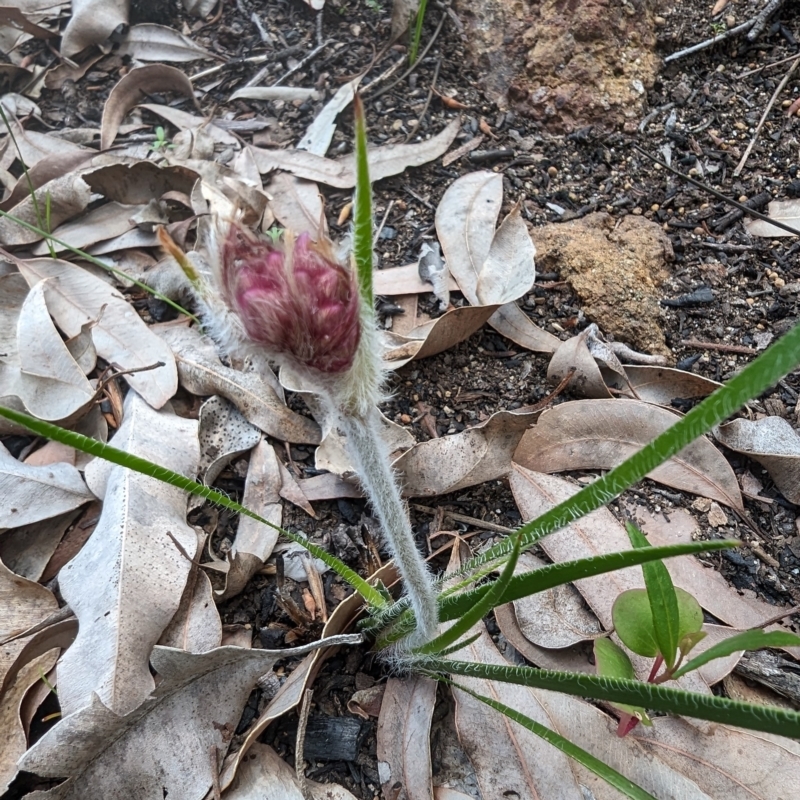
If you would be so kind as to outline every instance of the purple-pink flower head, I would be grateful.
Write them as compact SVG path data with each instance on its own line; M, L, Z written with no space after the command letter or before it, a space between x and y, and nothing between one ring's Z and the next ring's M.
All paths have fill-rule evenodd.
M221 259L222 285L226 303L239 317L249 338L277 356L284 356L300 364L328 374L343 373L352 365L361 335L358 288L353 273L338 262L329 241L313 242L307 232L295 237L287 231L276 243L263 239L236 224L231 224L222 246Z

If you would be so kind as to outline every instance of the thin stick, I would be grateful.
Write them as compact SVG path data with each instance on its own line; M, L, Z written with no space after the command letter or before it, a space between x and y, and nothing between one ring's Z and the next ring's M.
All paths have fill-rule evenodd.
M664 58L664 63L670 62L705 49L737 35L752 28L755 23L755 18L754 18L709 39L672 54Z
M751 42L755 40L765 27L768 20L781 5L783 4L784 0L770 0L754 18L752 28L748 34L747 39Z
M328 46L333 43L333 40L326 40L313 50L293 67L291 68L272 85L277 87L293 74L304 67ZM249 81L245 86L250 86L252 85Z
M416 133L430 105L441 66L441 57L437 61L433 77L425 104L415 123L406 137L404 142L409 142Z
M735 178L741 173L751 153L763 126L777 98L787 84L791 76L800 64L800 56L797 56L779 84L773 93L765 109L747 148L739 163L732 174Z
M509 534L514 532L513 529L456 512L444 509L443 512L444 517L448 517L454 521L464 523L480 529L501 533ZM421 512L429 514L436 514L436 509L427 506L411 503L410 507Z
M783 64L793 60L798 56L794 54L776 61L754 68L735 76L738 79L742 79L751 75Z

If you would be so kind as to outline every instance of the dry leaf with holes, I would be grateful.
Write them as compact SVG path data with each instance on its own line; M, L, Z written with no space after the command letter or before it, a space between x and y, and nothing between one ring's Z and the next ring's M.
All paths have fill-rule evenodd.
M90 703L93 692L115 713L126 714L138 707L155 687L147 664L150 651L177 611L197 546L196 532L186 523L186 494L182 490L108 462L96 460L87 467L87 480L97 496L103 498L103 510L95 531L80 553L59 572L59 587L80 623L79 636L59 664L59 700L65 716ZM124 421L112 442L116 447L188 476L195 474L198 460L197 423L164 410L156 412L133 391L129 391L125 404Z
M635 400L583 400L564 403L544 411L539 424L524 435L514 456L515 463L547 473L584 469L609 469L621 463L679 420L678 416L665 409ZM726 459L705 437L701 437L647 475L651 479L668 486L712 499L743 511L743 502L736 477Z
M42 777L67 778L50 796L65 800L107 800L114 797L157 797L166 792L173 797L200 798L211 788L247 700L259 677L271 670L277 660L299 656L321 647L357 643L361 636L341 636L299 647L275 651L224 646L200 655L169 648L155 647L150 660L161 680L157 688L138 708L123 717L112 712L94 695L88 698L89 704L65 716L24 754L19 767Z

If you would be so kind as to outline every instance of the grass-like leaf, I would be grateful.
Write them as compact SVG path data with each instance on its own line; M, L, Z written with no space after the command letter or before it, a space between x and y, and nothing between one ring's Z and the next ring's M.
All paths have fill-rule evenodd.
M526 667L504 666L435 658L427 662L426 669L433 673L437 672L498 681L562 692L581 697L643 707L648 709L702 719L792 738L800 738L800 713L774 706L762 706L721 697L690 692L671 687L618 678L603 677L581 673L560 672Z
M369 175L366 124L363 102L357 93L354 98L356 186L353 210L353 257L355 262L360 294L365 308L372 311L374 302L372 281L373 265L373 206L372 189Z
M680 635L679 630L680 623L678 601L671 577L665 565L661 561L645 562L642 569L651 612L655 638L661 653L668 668L672 668L675 663ZM642 532L633 523L627 522L626 527L633 548L647 548L651 545Z
M54 236L42 228L33 225L19 218L4 211L0 210L0 217L5 217L24 228L37 234L45 239L50 243L55 243L72 253L86 260L94 265L123 279L132 283L165 303L181 314L199 323L196 317L177 303L146 284L134 278L123 271L107 264L91 254L72 245ZM13 255L7 254L10 260L16 260ZM53 258L57 257L52 253Z
M422 29L426 15L427 5L427 0L420 0L418 9L414 25L414 30L411 38L409 50L409 65L414 66L418 57L419 47L421 40Z
M800 325L798 325L735 376L658 437L603 477L585 487L571 498L559 504L538 518L523 525L517 532L521 534L523 549L545 536L564 527L573 521L607 504L693 441L727 418L749 400L758 396L795 368L800 361ZM511 543L505 539L482 554L467 561L458 572L462 574L510 554Z
M695 670L714 659L721 658L741 650L755 650L770 647L777 647L800 646L800 636L787 632L778 631L768 632L760 630L749 630L733 636L718 643L691 660L674 673L672 677L676 680L691 671Z
M613 768L559 734L514 709L488 697L472 691L464 686L454 682L445 681L467 693L521 725L600 777L626 797L636 800L655 800L657 799Z
M27 414L0 406L0 416L26 428L38 435L61 443L88 454L95 456L205 498L218 505L267 525L303 547L333 570L356 590L368 604L381 608L388 605L382 594L341 561L303 536L288 531L272 523L218 491L150 461L78 433L38 419Z

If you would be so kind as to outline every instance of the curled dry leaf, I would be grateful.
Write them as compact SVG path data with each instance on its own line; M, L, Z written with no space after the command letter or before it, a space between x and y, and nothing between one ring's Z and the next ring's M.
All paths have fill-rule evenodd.
M83 179L93 192L99 193L111 201L128 205L143 205L160 198L168 192L178 192L188 196L199 176L196 172L181 165L172 166L168 165L160 166L150 161L137 161L133 162L113 163L83 173Z
M234 403L247 420L269 435L284 441L301 444L319 444L321 437L319 427L312 420L290 411L260 375L254 371L245 372L226 367L220 362L213 344L196 330L183 327L167 327L159 330L159 335L167 342L174 352L182 385L193 394L204 396L218 394Z
M297 149L306 151L323 157L330 146L336 127L336 119L339 113L351 103L363 75L360 75L350 81L342 85L317 115L298 144Z
M715 439L730 449L751 457L766 469L785 498L793 503L800 503L800 438L790 423L781 417L771 416L755 421L739 419L718 427L714 432Z
M559 344L552 357L548 366L547 376L548 382L555 385L560 384L568 375L570 371L575 370L570 382L570 390L578 394L591 398L600 398L607 399L612 396L606 385L597 363L589 350L587 342L588 334L588 329Z
M334 783L321 783L311 780L305 781L308 794L304 794L293 770L272 748L257 742L250 748L250 758L244 761L231 785L225 793L226 800L309 800L309 795L312 800L357 800L348 790Z
M15 138L16 146L12 152L31 169L42 160L51 156L65 156L70 157L81 155L88 157L96 157L96 151L71 142L65 139L34 131L27 131L15 120L10 120L10 126ZM0 119L0 131L4 130L4 125Z
M76 468L64 463L45 466L31 466L18 462L0 443L0 496L4 498L0 508L0 528L14 528L54 517L77 508L93 498Z
M114 202L106 203L53 229L53 235L65 244L52 243L56 252L64 252L72 247L85 250L98 243L124 234L136 227L135 216L140 213L145 206L128 206ZM49 252L50 246L46 241L42 241L30 250L34 256L44 256Z
M113 289L108 284L72 263L56 259L14 260L30 287L46 279L44 292L48 310L62 331L70 337L77 336L85 323L96 323L92 329L92 336L98 355L122 369L149 369L124 376L126 382L156 408L163 406L174 394L177 388L177 372L174 358L167 344L152 332L122 295ZM159 361L163 366L152 368Z
M480 328L495 312L496 306L466 306L452 309L440 317L412 330L407 337L389 333L386 339L389 349L384 354L384 359L387 369L397 369L413 360L425 358L447 350L468 338Z
M511 458L524 433L541 412L530 412L498 411L487 420L462 432L417 444L393 463L401 476L404 494L413 497L433 496L448 493L496 479L508 473L512 469Z
M626 365L625 370L630 386L623 381L617 380L610 381L609 385L621 391L629 393L631 386L639 399L645 402L670 407L673 400L680 399L686 400L706 397L722 385L717 382L691 372L660 366L634 365Z
M339 636L300 647L275 651L224 646L203 654L194 654L171 648L155 647L150 661L162 680L152 695L126 717L111 712L94 694L87 705L64 717L22 757L19 767L44 777L69 778L46 796L52 800L107 800L114 797L156 798L165 792L176 798L202 798L216 778L219 762L209 754L225 755L248 697L259 677L269 671L279 659L297 657L321 647L358 643L361 636Z
M433 800L432 772L430 738L431 723L436 700L437 682L430 678L417 675L402 679L390 678L386 685L378 721L377 744L378 772L385 797L396 796L397 800Z
M201 59L214 59L214 55L191 39L168 27L150 23L132 25L123 36L116 51L118 55L129 56L136 60L158 62L189 62Z
M491 302L500 305L488 322L500 333L523 347L542 352L554 352L559 340L534 325L513 301L529 290L535 278L534 258L535 248L516 207L495 232L495 227L502 203L502 175L487 171L478 171L464 176L453 183L444 194L436 212L436 230L449 269L467 300L475 307Z
M186 493L174 487L116 465L96 460L87 467L87 478L94 492L105 501L97 527L79 554L59 572L59 584L64 598L80 622L79 636L59 664L59 698L63 714L69 714L89 704L93 693L113 712L126 715L139 706L155 687L147 664L150 651L177 611L197 546L196 532L186 523ZM132 390L125 400L124 421L113 440L114 446L190 477L195 474L198 462L197 423L164 410L156 412Z
M191 114L181 109L166 105L142 103L140 107L148 110L166 120L180 130L195 130L202 127L215 143L231 146L237 149L241 146L240 140L226 130L201 116Z
M39 227L40 223L40 216L49 195L50 219L51 229L57 227L67 220L84 211L90 202L92 192L79 175L69 174L51 180L35 191L36 202L29 193L15 206L7 212L13 216L28 224ZM39 241L43 237L23 227L8 217L2 217L0 221L0 241L5 246L19 246Z
M317 89L310 87L272 86L268 87L258 86L247 86L233 92L229 99L229 103L238 99L251 99L265 101L303 102L310 100L318 100L321 96Z
M130 110L150 95L162 92L174 92L184 95L196 103L192 85L185 73L179 69L162 64L154 64L133 69L119 81L108 96L104 107L101 125L101 150L107 150L115 139L121 123Z
M79 365L75 362L50 317L45 301L45 281L34 285L23 304L18 321L19 371L17 376L16 393L30 413L42 419L63 421L85 410L94 399L94 390Z
M192 567L177 611L159 640L160 645L195 653L206 652L220 646L222 638L222 624L214 599L213 589L207 574L194 563ZM202 552L206 537L205 533L196 532L198 539L196 552Z
M89 46L103 44L118 27L128 24L128 3L124 0L72 0L72 16L63 33L61 44L61 55L70 58Z
M513 459L520 465L548 473L584 469L609 469L618 465L676 422L678 417L666 409L633 400L585 400L565 403L544 412L539 423L522 438ZM735 475L722 454L705 438L701 437L686 447L677 455L648 474L651 479L674 488L707 497L742 511L743 502Z
M248 517L240 516L235 540L228 555L229 563L224 589L216 594L221 602L240 593L248 581L270 556L278 538L278 533L275 529ZM242 502L244 506L254 511L275 525L280 526L282 521L282 504L280 498L281 477L277 457L271 444L265 439L261 439L252 452Z
M295 231L309 231L313 236L316 231L327 229L322 198L316 183L299 179L285 172L277 172L265 189L270 198L270 207L277 221L285 228Z
M259 171L263 174L276 170L284 170L302 178L336 188L348 189L355 187L355 163L353 154L337 159L330 159L300 150L269 150L251 147ZM418 143L388 145L371 149L368 154L371 180L376 182L390 176L399 174L409 167L420 166L436 159L447 150L460 129L460 121L456 118L443 131L427 140Z
M207 485L213 485L222 470L236 458L254 448L262 438L261 430L249 423L232 403L219 396L212 396L201 405L199 414L200 474Z

